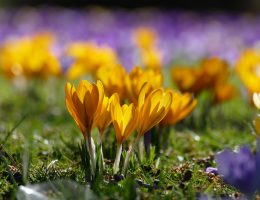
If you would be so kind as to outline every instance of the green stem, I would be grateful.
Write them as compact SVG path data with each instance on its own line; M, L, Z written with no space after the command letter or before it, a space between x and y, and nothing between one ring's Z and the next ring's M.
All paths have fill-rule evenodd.
M88 134L87 141L87 147L89 154L90 158L90 162L92 177L96 176L95 175L96 166L95 151L94 153L95 149L95 147L93 150L92 142L94 145L94 141L92 141L92 137L91 139L90 134Z
M102 134L103 136L102 132L99 132L99 141L98 141L100 148L100 152L101 158L102 168L105 169L105 165L103 152L102 143Z
M144 140L140 140L142 141L139 141L138 145L139 151L139 157L141 164L143 162L144 156Z
M117 147L116 157L113 167L113 173L116 174L118 172L119 168L120 161L122 150L122 144L118 144Z
M128 150L126 156L122 172L124 174L126 174L126 170L127 170L129 164L130 158L135 147L137 142L139 142L140 138L138 136L131 145L130 145Z

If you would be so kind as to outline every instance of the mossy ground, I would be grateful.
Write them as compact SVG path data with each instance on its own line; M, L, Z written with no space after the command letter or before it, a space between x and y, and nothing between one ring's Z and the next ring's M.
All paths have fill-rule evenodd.
M105 137L103 144L104 155L106 159L107 166L104 170L103 177L98 176L92 184L91 188L98 197L108 199L133 199L138 196L142 199L194 199L203 194L209 194L216 197L238 195L238 191L225 183L217 176L205 173L206 166L215 166L214 155L225 148L235 148L240 145L249 144L253 150L256 145L251 123L255 110L246 100L239 96L231 101L215 106L207 105L207 93L199 96L199 103L193 114L183 121L176 125L168 128L158 127L153 131L153 137L152 141L156 146L152 154L141 163L134 160L131 163L125 179L118 181L112 176L112 162L115 156L116 145L114 141L113 127ZM0 94L0 195L4 199L14 198L19 185L30 183L40 183L48 180L65 179L71 179L83 185L86 184L84 169L81 160L80 146L83 138L79 130L67 111L64 102L64 89L65 81L60 79L39 81L40 80L28 80L26 87L20 85L14 86L10 81L0 76L1 89ZM94 130L92 134L95 138L98 132ZM158 134L160 134L160 144L158 140Z

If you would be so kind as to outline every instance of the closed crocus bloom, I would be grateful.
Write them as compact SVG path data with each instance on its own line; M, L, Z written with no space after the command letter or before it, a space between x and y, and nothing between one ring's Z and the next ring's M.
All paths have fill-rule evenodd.
M86 145L89 153L90 159L91 173L94 178L96 169L96 163L95 146L90 134L94 124L95 120L100 113L102 106L104 94L103 84L98 80L96 84L92 84L85 80L81 80L77 88L75 88L73 84L67 83L65 87L65 96L66 106L70 114L73 118L83 134L86 141Z
M197 100L193 98L193 97L190 93L186 93L182 94L177 91L169 90L168 90L172 95L172 101L171 106L168 112L161 122L160 124L165 125L173 125L175 124L186 117L187 116L193 111L197 104Z
M99 69L96 74L97 79L101 80L104 86L106 93L106 95L110 96L115 93L119 93L118 94L121 100L125 98L125 85L126 73L125 69L121 66L120 65L116 65L112 67L108 67L104 66Z
M163 79L163 77L160 71L157 71L150 69L143 70L142 68L138 67L134 67L127 77L126 82L127 96L130 101L135 103L136 105L138 101L138 95L139 97L140 90L145 82L149 82L149 89L147 89L151 92L154 88L155 89L162 87Z
M129 105L125 104L122 107L120 104L119 97L114 97L112 102L111 103L111 112L112 122L114 126L116 134L116 137L117 143L121 144L126 140L128 139L131 134L132 134L136 127L137 117L137 112L135 106L132 104Z
M209 88L212 87L220 82L222 83L227 81L228 80L229 72L228 63L221 59L216 57L211 57L213 58L204 59L202 62L201 67L203 71L203 77L205 81L206 86L204 86Z
M221 83L217 85L216 86L214 89L214 97L213 102L216 104L229 100L233 98L237 95L237 92L234 86L228 83Z
M183 92L191 92L195 94L196 96L204 87L204 82L202 78L203 72L200 68L190 67L186 67L174 66L171 71L171 75L173 80L179 89Z
M102 137L102 135L104 132L105 128L107 128L111 122L112 121L110 108L111 106L111 102L114 101L114 98L118 98L118 95L113 94L110 98L106 96L104 96L102 104L99 115L97 117L95 120L95 124L99 131L100 137Z
M89 73L95 76L96 72L100 67L105 66L113 66L119 63L117 56L117 55L113 49L107 46L98 46L97 44L90 42L80 42L78 43L73 43L68 46L67 52L68 56L74 59L74 61L71 66L66 73L67 78L70 79L74 79L86 74Z
M240 78L243 83L247 89L249 93L249 95L253 94L253 92L260 92L260 78L259 74L260 56L260 52L256 50L252 49L248 49L244 51L243 51L241 55L236 64L236 71Z
M216 57L211 58L203 59L199 67L191 67L187 68L179 67L174 67L172 70L172 78L175 83L179 89L183 92L191 92L197 95L204 90L209 90L213 93L214 97L214 103L219 103L228 100L232 98L236 95L236 91L234 87L228 81L230 75L228 65L225 61Z
M139 95L138 102L138 121L137 125L138 139L144 134L157 124L165 117L169 110L173 99L172 94L172 93L168 91L164 91L163 89L156 89L152 91L152 92L148 94L149 88L149 84L145 83L142 88Z
M113 123L116 135L117 144L117 148L116 157L113 168L113 172L116 173L118 172L119 168L120 159L122 151L122 143L129 138L129 137L133 132L136 128L138 116L136 115L138 114L136 108L133 103L129 105L125 104L122 107L120 104L119 97L114 97L111 103L111 113L112 123Z
M77 90L71 83L67 83L65 87L66 101L66 106L70 114L73 118L83 134L86 139L90 137L90 132L93 127L94 120L100 113L100 111L102 107L104 92L103 86L101 82L97 80L97 84L92 84L85 80L82 80L79 84L77 88Z

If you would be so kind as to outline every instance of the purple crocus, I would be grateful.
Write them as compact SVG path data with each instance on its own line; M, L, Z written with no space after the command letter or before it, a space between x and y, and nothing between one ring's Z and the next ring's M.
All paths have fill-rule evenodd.
M216 159L218 171L219 175L223 177L224 181L231 185L235 187L242 192L247 195L252 195L255 191L260 190L260 175L259 171L260 167L260 144L256 153L257 154L253 154L248 146L243 146L236 152L229 150L225 150L217 154L215 159Z

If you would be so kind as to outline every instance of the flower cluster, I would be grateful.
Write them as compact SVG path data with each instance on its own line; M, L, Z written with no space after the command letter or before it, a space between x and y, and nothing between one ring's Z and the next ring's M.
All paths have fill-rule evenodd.
M53 37L49 34L41 34L33 37L25 37L20 39L7 41L4 43L0 49L0 65L4 74L9 78L12 78L18 76L23 76L29 78L36 78L34 77L42 78L46 78L52 75L56 76L61 74L61 68L60 63L57 57L51 51L53 41Z
M197 95L204 90L209 90L213 91L213 103L219 103L228 100L234 97L236 93L234 86L228 82L229 76L229 70L228 65L225 61L215 57L213 58L209 58L202 61L199 67L182 67L174 66L171 73L173 81L174 81L179 89L183 92L191 92Z
M97 81L96 85L85 80L82 80L76 89L71 83L67 83L65 88L66 98L66 105L69 112L75 121L82 133L86 141L87 147L90 157L90 161L92 169L92 174L94 177L96 165L95 145L91 137L91 130L96 127L98 128L100 137L100 143L102 143L102 136L106 128L112 123L115 129L117 145L117 152L113 170L114 174L118 172L122 149L122 145L136 130L137 134L133 143L129 146L129 150L125 162L123 172L127 167L130 157L136 145L140 140L140 138L152 128L161 122L165 125L174 124L178 121L184 118L195 108L196 102L188 93L183 95L169 89L165 90L160 87L156 89L151 86L147 81L143 83L137 96L136 102L128 104L120 104L123 100L117 92L107 96L106 87L105 90L101 81Z

